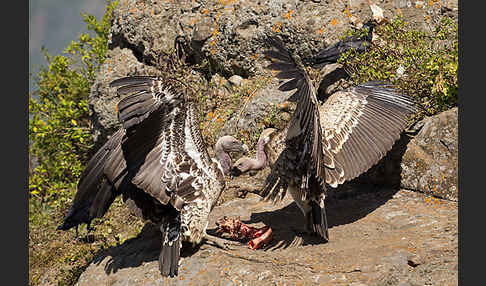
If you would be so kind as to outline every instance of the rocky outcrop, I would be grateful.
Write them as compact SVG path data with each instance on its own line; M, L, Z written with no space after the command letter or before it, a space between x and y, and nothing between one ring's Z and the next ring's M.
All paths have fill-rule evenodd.
M108 88L109 82L121 76L147 74L156 75L161 53L169 51L174 45L174 40L177 35L184 35L191 54L190 59L208 80L214 73L229 78L235 75L245 78L264 73L267 62L261 55L265 48L262 38L271 33L278 33L290 48L300 57L307 57L322 48L337 41L342 33L354 23L360 23L372 17L368 1L361 0L337 1L306 1L284 0L260 1L250 0L170 1L148 1L122 0L114 11L109 48L106 60L98 73L89 98L89 109L93 119L93 130L95 143L100 146L114 130L116 124L114 91ZM447 6L436 0L431 4L418 1L396 1L372 1L383 8L385 17L392 18L399 13L411 24L424 29L431 27L424 21L425 16L438 13ZM452 8L457 1L447 1Z
M425 119L421 122L422 126L420 131L410 142L407 146L407 150L404 155L401 164L401 186L408 189L423 191L435 196L457 201L458 195L458 107L452 109L431 117Z
M216 221L224 216L240 216L242 220L256 227L270 224L274 233L274 241L264 250L250 250L245 242L227 240L229 249L220 249L208 240L198 248L185 247L178 278L161 278L158 268L158 254L161 243L159 230L147 224L138 237L99 252L93 262L79 278L78 285L259 285L456 285L458 277L458 234L457 203L438 199L432 201L424 194L404 190L396 191L385 189L373 192L362 187L354 193L359 195L329 202L326 208L328 217L330 241L322 244L314 238L303 235L303 216L294 202L288 197L276 205L260 201L258 196L251 194L245 199L235 199L215 208L210 217L209 233L214 233Z

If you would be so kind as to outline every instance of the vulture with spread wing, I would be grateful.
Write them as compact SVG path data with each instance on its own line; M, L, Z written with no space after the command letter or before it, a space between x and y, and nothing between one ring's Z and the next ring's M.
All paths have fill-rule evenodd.
M206 233L209 214L215 205L225 186L225 176L232 165L228 152L247 152L247 146L230 136L224 136L217 141L215 148L216 159L210 157L200 132L199 115L196 105L192 100L195 96L190 88L174 75L191 71L176 57L169 54L163 76L138 76L121 78L111 82L110 86L117 88L118 95L122 98L118 104L118 118L122 125L90 160L78 183L78 189L71 207L58 229L67 230L82 223L90 223L92 219L103 216L117 196L121 194L126 203L143 217L159 224L162 237L162 246L159 259L159 265L162 276L177 276L180 251L182 240L198 244Z
M316 98L316 89L311 80L312 70L309 74L294 58L278 38L270 38L269 43L272 48L264 53L273 61L268 68L279 71L277 79L290 79L278 88L283 91L297 90L287 100L297 102L296 108L286 128L279 133L274 129L267 129L263 131L259 141L256 159L242 158L235 163L231 171L233 176L252 170L262 169L268 164L271 170L261 191L263 198L274 201L282 199L288 190L306 218L306 231L317 234L327 241L329 238L324 204L326 184L335 187L360 175L379 161L392 147L406 126L408 117L415 109L414 104L408 96L397 92L384 83L372 82L362 84L334 93L321 105Z

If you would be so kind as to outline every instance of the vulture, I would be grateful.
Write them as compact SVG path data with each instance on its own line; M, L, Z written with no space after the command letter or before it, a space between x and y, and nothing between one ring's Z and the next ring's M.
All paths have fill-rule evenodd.
M122 195L123 200L141 216L159 225L162 237L162 243L159 259L159 268L162 275L172 277L177 276L182 241L198 244L205 235L208 224L208 217L225 187L225 176L231 168L231 159L228 152L246 152L248 148L241 142L230 136L222 136L215 145L215 158L210 157L201 134L199 120L200 115L194 102L195 94L176 74L192 73L177 56L167 55L166 65L162 70L162 76L135 76L119 78L110 83L110 87L117 88L117 93L121 99L117 106L118 118L122 126L96 153L90 160L80 178L72 205L58 230L67 230L82 223L90 223L92 219L102 217L118 195Z
M278 87L283 91L297 90L287 99L297 103L288 125L280 132L273 128L263 130L258 143L256 159L241 157L234 165L231 171L232 176L237 176L250 170L259 170L269 164L271 171L265 181L260 193L265 200L277 201L283 199L288 190L305 217L307 232L322 237L325 241L329 241L325 204L326 184L335 187L360 175L379 161L391 148L407 125L408 116L415 111L415 106L411 98L398 92L389 85L382 82L370 82L350 87L332 94L321 104L316 97L316 84L312 82L310 73L298 63L279 38L268 38L271 49L265 51L265 55L273 61L267 68L279 71L276 77L280 79L290 79Z
M359 53L365 52L369 48L371 44L373 33L376 23L374 20L369 20L363 24L362 31L366 33L365 35L359 35L349 36L342 40L328 47L321 50L315 55L310 58L304 59L303 63L316 69L321 68L328 64L335 63L337 62L342 54L352 49Z

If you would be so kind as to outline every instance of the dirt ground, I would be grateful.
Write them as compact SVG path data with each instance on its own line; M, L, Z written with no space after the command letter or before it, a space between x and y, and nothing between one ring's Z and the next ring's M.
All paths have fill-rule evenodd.
M458 211L456 202L436 199L423 194L405 190L378 189L360 186L349 192L347 196L338 197L327 204L330 242L323 243L303 234L303 217L298 208L288 196L281 202L275 205L260 201L259 196L249 193L246 198L236 198L216 207L211 216L208 233L213 233L216 228L215 221L224 216L234 217L238 216L244 221L256 227L267 225L272 227L275 239L266 249L250 250L244 241L229 241L228 250L217 247L210 239L197 248L185 247L178 278L162 278L158 270L158 255L160 248L160 237L156 229L147 224L138 237L127 241L121 245L101 251L95 260L80 277L77 285L153 285L369 285L458 285Z

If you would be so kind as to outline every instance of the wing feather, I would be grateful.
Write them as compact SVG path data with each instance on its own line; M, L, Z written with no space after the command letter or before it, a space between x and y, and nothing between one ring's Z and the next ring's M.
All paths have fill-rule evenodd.
M126 132L124 139L112 155L110 162L105 165L105 173L120 191L135 187L150 195L163 204L172 203L178 210L185 203L203 195L199 190L203 187L201 183L196 182L200 167L187 153L185 149L186 139L185 129L187 124L194 127L194 113L189 111L188 106L182 94L177 93L161 79L147 76L138 76L119 79L111 83L110 87L118 87L117 93L124 96L118 104L118 116ZM207 154L201 154L202 161L209 160ZM193 140L201 143L202 139ZM200 146L194 150L202 149Z
M296 88L296 92L289 97L288 101L297 101L297 105L288 125L285 139L286 143L285 148L280 154L273 165L271 173L266 180L262 192L263 197L270 200L277 200L283 198L289 184L295 184L300 186L302 182L307 181L310 176L316 176L324 181L324 163L334 166L331 156L325 157L321 137L321 128L317 97L309 76L302 66L298 64L279 38L273 37L266 40L271 49L263 53L273 62L267 68L278 71L276 78L290 80L279 86L280 90L289 91ZM309 196L310 188L304 183L305 188L300 188L303 197Z
M321 106L320 113L323 132L323 146L329 148L331 152L324 154L332 156L334 161L338 163L342 168L345 180L350 180L360 175L379 161L392 147L395 141L399 138L401 133L406 126L408 116L416 110L411 98L398 92L385 83L375 82L369 82L334 94ZM332 173L326 176L326 183L330 184L337 182ZM326 165L326 173L333 169Z

